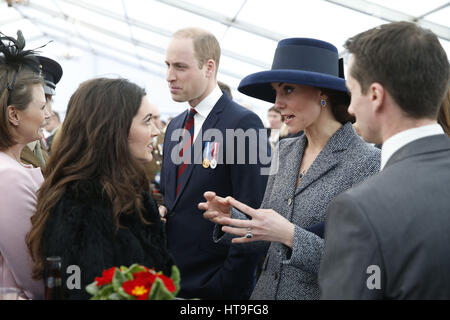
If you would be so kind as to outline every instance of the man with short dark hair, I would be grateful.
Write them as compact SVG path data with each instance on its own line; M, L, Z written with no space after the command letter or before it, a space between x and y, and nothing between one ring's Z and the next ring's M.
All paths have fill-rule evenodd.
M449 65L446 53L433 33L409 22L399 22L383 25L357 35L347 41L345 46L352 55L346 84L352 96L349 112L356 116L359 132L367 142L382 143L382 155L381 172L337 197L330 205L325 231L325 248L319 275L321 294L322 299L450 299L450 140L436 121L438 110L449 83Z

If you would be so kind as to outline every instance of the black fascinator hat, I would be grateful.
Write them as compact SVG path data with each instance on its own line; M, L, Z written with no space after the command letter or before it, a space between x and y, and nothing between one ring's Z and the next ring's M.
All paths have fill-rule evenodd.
M16 80L19 73L24 72L29 72L42 77L40 63L35 50L24 50L25 44L25 39L21 31L17 30L17 39L7 36L0 32L0 70L6 70L7 74L13 74L12 79L11 76L7 76L6 87L10 93L14 90ZM41 48L46 45L39 47Z
M21 31L19 29L17 32L17 39L7 36L0 32L0 65L6 65L18 71L25 66L32 70L34 72L40 74L40 67L39 60L36 56L35 50L24 50L25 44L25 40Z

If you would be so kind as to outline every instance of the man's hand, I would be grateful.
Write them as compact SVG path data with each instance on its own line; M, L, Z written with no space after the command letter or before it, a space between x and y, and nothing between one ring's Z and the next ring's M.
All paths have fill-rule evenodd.
M205 219L207 219L217 224L218 222L220 225L220 220L223 218L231 218L231 206L229 203L229 197L225 198L219 197L213 192L204 192L204 196L207 202L203 202L198 204L198 209L207 211L203 215Z
M161 219L162 222L164 223L168 222L167 221L165 217L166 216L168 211L166 207L162 205L161 204L158 208Z

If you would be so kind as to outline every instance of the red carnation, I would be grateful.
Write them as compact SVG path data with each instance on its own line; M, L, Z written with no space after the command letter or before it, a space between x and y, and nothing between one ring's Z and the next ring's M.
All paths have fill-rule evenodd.
M97 282L96 285L99 286L111 283L116 269L117 268L113 267L109 269L103 271L102 276L103 277L96 277L95 280Z

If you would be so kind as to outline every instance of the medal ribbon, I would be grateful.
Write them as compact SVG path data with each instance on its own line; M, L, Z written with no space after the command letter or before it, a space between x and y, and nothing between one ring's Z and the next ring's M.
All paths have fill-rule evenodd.
M218 160L218 154L219 148L219 144L218 142L214 142L213 145L212 158L216 160L217 163Z
M210 159L209 154L210 146L211 142L206 142L206 144L203 157L204 159L208 159L208 160Z

